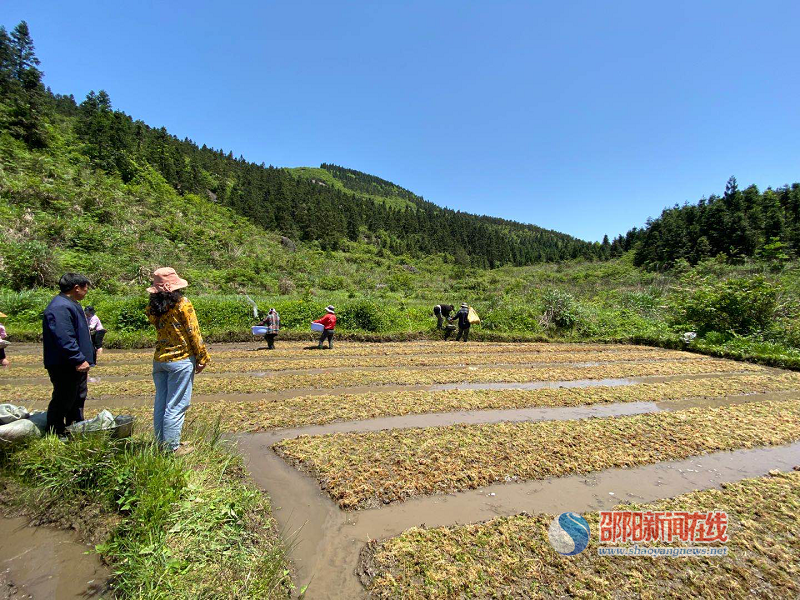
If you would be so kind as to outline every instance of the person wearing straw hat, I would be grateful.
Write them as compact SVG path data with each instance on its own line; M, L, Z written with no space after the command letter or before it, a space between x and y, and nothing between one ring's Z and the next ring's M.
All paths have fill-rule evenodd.
M8 366L10 363L6 356L5 349L7 334L6 330L2 323L0 323L0 366ZM0 319L8 318L4 313L0 312Z
M145 312L156 330L157 336L152 375L156 390L154 405L154 430L156 439L165 449L180 453L180 438L186 412L190 405L194 375L201 372L209 362L210 358L202 338L196 314L191 302L183 295L183 291L188 285L187 281L179 277L172 267L156 269L153 274L151 287L147 288L151 298Z
M334 332L336 321L336 316L334 308L331 304L326 307L327 314L321 318L312 322L322 324L324 328L321 336L319 340L318 348L322 350L324 341L328 339L328 349L332 349Z
M458 332L455 341L461 340L463 335L463 342L467 342L470 327L470 323L468 318L469 312L469 307L467 303L462 303L460 309L453 318L458 321Z

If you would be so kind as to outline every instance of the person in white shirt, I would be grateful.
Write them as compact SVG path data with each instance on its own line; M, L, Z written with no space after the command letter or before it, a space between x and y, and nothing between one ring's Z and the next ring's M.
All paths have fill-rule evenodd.
M106 331L97 315L93 306L87 306L84 310L88 323L91 337L95 352L95 363L103 351L103 341Z

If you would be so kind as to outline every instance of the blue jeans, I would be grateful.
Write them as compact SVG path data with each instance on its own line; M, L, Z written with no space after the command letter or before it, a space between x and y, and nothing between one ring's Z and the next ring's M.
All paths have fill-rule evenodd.
M156 393L154 405L154 429L156 440L166 448L173 450L178 448L186 411L190 405L196 360L193 356L191 358L170 362L153 361L153 379L156 389Z

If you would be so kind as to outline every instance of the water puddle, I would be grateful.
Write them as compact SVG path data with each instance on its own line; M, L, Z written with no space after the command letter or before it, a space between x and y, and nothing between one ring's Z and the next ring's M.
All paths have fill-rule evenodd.
M542 381L518 383L461 383L441 384L430 386L431 391L454 390L511 390L515 389L522 390L550 389L561 388L581 388L605 386L614 386L633 385L639 382L632 378L607 378L590 380L589 379L566 381Z
M595 473L519 483L499 484L457 494L417 498L383 508L345 513L322 493L314 480L292 468L272 452L270 446L275 437L259 434L239 436L238 446L256 483L271 495L274 514L281 528L294 544L292 558L297 568L297 585L309 585L306 598L362 598L365 594L355 574L360 550L368 540L394 536L413 526L425 525L429 527L467 523L526 512L560 513L567 510L582 512L605 509L626 501L649 502L699 489L718 487L720 483L763 475L772 469L789 470L800 461L800 443L779 447L725 452L628 469L611 469Z
M526 390L568 388L584 388L606 386L616 386L633 385L643 383L658 383L709 378L721 378L752 374L746 371L733 371L727 372L667 375L659 375L639 377L592 379L581 379L565 381L541 381L517 383L498 382L484 383L456 383L432 385L427 388L432 391L451 390L506 390L515 389Z
M101 563L96 554L86 554L91 548L76 541L70 532L44 527L29 527L26 518L0 518L0 572L0 581L9 597L63 600L77 598L100 598L107 591L110 572Z

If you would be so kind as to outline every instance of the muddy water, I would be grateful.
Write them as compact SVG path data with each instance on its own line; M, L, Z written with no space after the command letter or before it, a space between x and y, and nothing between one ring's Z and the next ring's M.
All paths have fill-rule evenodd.
M75 541L74 536L68 532L45 527L28 527L28 520L21 518L0 518L0 571L4 572L3 578L6 585L13 584L18 598L51 599L100 598L106 590L110 573L100 562L96 554L86 554L91 548Z
M728 372L669 375L660 375L639 377L594 379L582 379L566 381L541 381L517 383L496 382L484 383L457 383L432 385L425 388L431 391L452 390L494 390L517 389L526 390L564 388L583 388L605 386L612 386L633 385L643 383L659 383L675 381L701 379L718 377L722 378L750 374L746 371L732 371Z
M272 498L274 514L283 531L292 539L294 546L292 557L298 569L298 586L308 585L307 598L354 598L364 596L364 591L355 575L359 552L368 540L394 536L411 527L424 524L429 527L474 522L525 511L557 513L569 510L580 512L609 508L624 501L649 502L699 489L717 487L721 483L765 474L772 469L789 470L800 461L800 443L779 447L717 453L680 461L667 462L630 469L611 469L591 474L509 484L498 484L473 491L444 496L418 498L384 508L347 513L340 511L328 497L323 495L315 481L290 467L270 450L271 436L258 435L240 436L238 443L254 479Z

